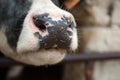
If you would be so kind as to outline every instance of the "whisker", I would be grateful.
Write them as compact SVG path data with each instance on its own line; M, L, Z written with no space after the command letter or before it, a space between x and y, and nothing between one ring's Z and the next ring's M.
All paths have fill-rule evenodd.
M64 7L64 4L63 4L59 7L62 8Z

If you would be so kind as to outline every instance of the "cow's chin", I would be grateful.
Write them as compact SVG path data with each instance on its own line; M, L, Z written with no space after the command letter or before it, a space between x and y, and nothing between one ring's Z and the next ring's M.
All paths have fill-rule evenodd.
M39 66L42 65L50 65L55 64L61 61L62 59L63 61L63 57L64 58L66 54L66 50L60 49L50 49L46 50L32 51L30 53L30 51L22 53L20 53L15 56L11 56L12 58L23 63L33 65Z

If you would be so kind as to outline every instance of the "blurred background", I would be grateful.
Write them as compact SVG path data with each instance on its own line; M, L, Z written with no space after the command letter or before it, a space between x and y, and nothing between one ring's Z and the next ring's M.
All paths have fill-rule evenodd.
M92 53L97 52L103 54L103 55L106 54L112 55L109 53L114 52L120 52L120 0L81 0L81 3L80 3L71 11L75 17L78 27L77 25L79 40L79 45L78 52ZM120 80L120 60L112 60L106 61L108 60L104 60L102 61L95 61L83 63L70 64L66 64L64 67L64 73L63 80Z
M79 40L79 47L77 51L74 53L86 53L90 54L95 53L108 54L110 55L111 52L120 52L120 0L81 0L81 2L77 4L77 6L71 10L70 11L75 17L77 23L77 27ZM120 60L105 60L101 61L91 61L83 62L85 61L74 63L61 63L56 65L50 66L35 67L31 66L26 66L16 65L9 67L4 67L0 68L0 80L120 80Z

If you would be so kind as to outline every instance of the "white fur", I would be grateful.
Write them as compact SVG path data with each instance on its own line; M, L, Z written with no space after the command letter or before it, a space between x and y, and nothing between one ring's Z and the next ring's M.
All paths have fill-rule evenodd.
M77 31L74 27L73 32L72 41L70 46L71 50L75 51L77 49L78 45L78 40Z

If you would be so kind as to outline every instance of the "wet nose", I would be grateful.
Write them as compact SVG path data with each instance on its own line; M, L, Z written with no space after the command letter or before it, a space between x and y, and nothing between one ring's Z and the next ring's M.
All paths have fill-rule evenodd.
M38 15L33 17L33 21L35 25L41 32L46 33L47 31L48 35L44 36L41 36L43 35L37 32L38 35L43 37L40 37L41 40L40 41L40 48L43 49L43 48L47 49L55 47L62 48L69 48L71 42L72 30L74 26L75 28L74 24L70 19L70 18L64 16L59 19L56 19L56 21L54 17L54 20L51 16L50 18L49 15L46 14L42 15Z

